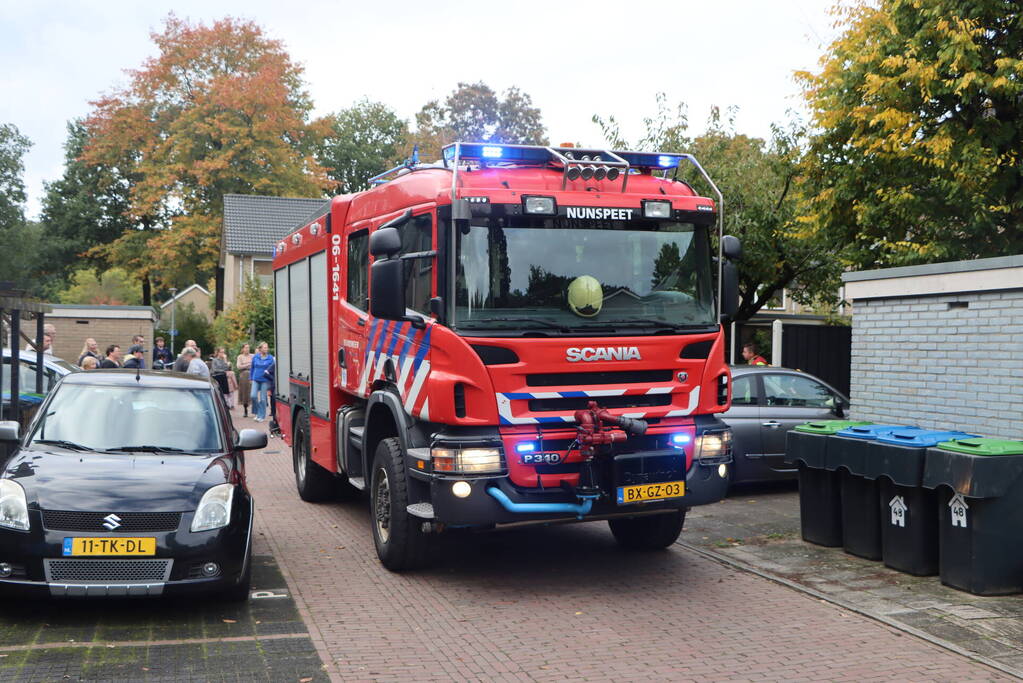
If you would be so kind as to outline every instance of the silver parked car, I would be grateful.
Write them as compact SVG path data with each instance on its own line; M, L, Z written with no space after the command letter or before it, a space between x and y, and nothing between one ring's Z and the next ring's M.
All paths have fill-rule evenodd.
M732 428L734 463L732 470L732 484L796 478L797 470L784 462L786 435L793 427L812 420L844 418L849 406L848 398L819 378L804 372L780 367L743 365L731 367L733 378L731 409L720 416Z

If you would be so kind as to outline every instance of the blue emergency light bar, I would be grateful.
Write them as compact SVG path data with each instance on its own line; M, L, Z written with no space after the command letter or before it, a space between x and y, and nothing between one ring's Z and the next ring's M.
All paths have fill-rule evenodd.
M559 163L564 156L578 160L583 156L595 152L600 155L600 150L591 150L572 148L552 148L537 146L498 144L499 143L464 143L457 143L459 160L471 160L495 163L503 162L510 163L544 164L550 162ZM612 151L611 154L627 162L632 169L645 169L662 170L678 168L689 155L657 152ZM456 143L444 147L442 152L445 163L451 162L455 159ZM613 159L604 152L605 157L593 163L607 162Z

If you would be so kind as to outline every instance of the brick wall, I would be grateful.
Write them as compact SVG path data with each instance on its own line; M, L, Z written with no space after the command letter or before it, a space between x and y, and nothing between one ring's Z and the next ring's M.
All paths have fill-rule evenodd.
M54 345L54 355L76 363L86 338L92 337L98 342L101 356L109 344L119 344L125 355L134 335L141 334L145 336L147 349L151 350L153 341L153 324L150 320L107 318L67 318L48 316L45 321L54 324L57 334L57 339ZM151 358L151 354L147 354L147 358Z
M926 428L959 429L984 436L1023 439L1023 290L1017 290L867 299L855 299L853 310L851 404L853 417L880 423L911 424Z

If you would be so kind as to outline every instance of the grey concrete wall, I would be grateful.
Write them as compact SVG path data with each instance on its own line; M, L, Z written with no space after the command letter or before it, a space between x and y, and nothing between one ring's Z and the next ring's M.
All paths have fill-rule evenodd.
M926 428L957 429L991 437L1023 439L1023 290L1016 290L854 300L853 313L851 403L854 418L883 423L912 424Z

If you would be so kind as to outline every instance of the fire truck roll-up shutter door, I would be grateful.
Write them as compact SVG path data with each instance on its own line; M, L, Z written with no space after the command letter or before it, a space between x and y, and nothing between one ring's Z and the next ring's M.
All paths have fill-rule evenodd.
M330 378L329 371L328 334L327 261L326 252L321 252L311 256L310 263L311 364L312 374L312 402L314 410L323 415L330 415L329 399Z
M275 318L276 342L275 346L277 366L276 373L275 392L286 400L290 399L290 390L288 380L290 369L291 346L290 341L290 302L288 268L282 268L274 272Z
M291 370L293 375L309 382L311 372L311 366L309 300L309 264L307 259L290 265L291 315L291 339L292 347Z

